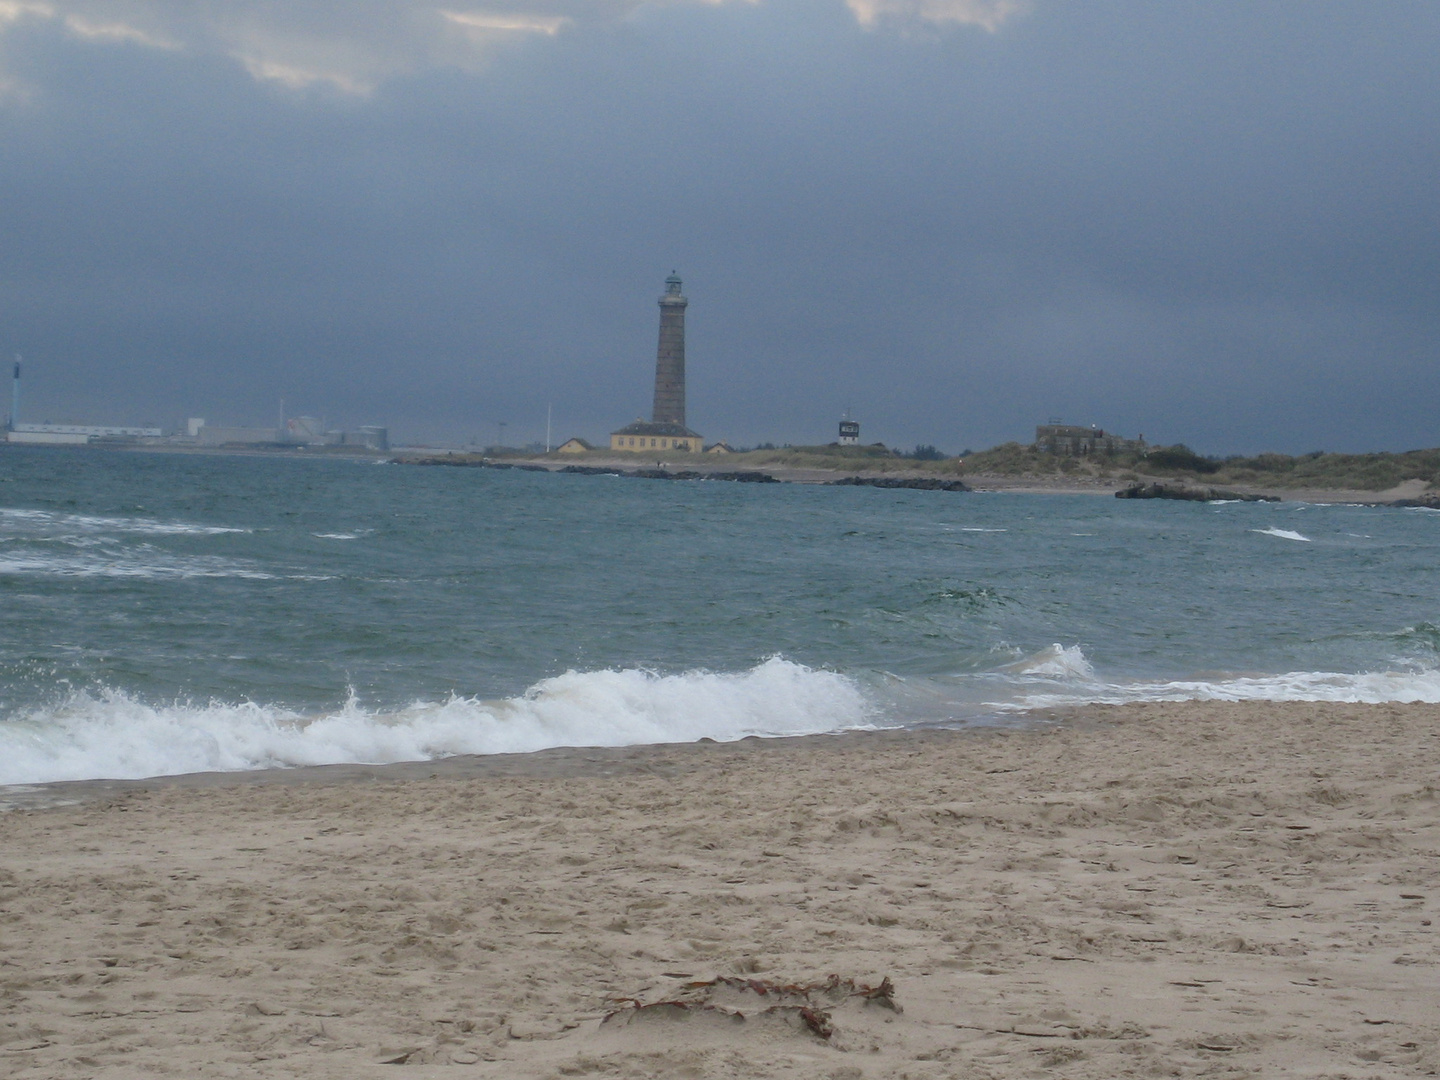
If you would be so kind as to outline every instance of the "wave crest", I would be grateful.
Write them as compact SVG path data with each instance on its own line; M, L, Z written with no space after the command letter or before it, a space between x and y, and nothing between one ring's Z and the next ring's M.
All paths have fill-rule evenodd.
M871 708L855 683L841 675L773 658L745 672L662 675L640 670L572 671L540 682L518 697L493 702L457 696L385 713L367 711L353 698L336 712L311 716L254 702L151 705L116 690L72 695L57 707L13 716L0 725L0 783L13 784L99 778L123 778L345 763L383 763L470 754L520 753L560 746L616 746L709 739L728 742L745 737L815 734L867 726Z
M1021 694L1011 701L990 703L994 708L1009 712L1091 704L1118 704L1153 701L1230 701L1329 702L1371 704L1394 703L1419 703L1440 704L1440 671L1427 670L1350 673L1299 671L1276 675L1210 680L1179 680L1163 682L1106 683L1075 691Z
M1263 529L1252 529L1251 532L1294 541L1310 543L1311 539L1298 532L1274 527L1270 527Z
M1079 646L1065 647L1059 642L1000 669L1011 674L1040 677L1092 681L1096 678L1095 671Z

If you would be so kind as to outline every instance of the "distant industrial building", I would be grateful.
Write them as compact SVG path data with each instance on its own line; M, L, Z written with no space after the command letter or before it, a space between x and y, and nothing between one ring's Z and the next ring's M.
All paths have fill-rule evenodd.
M187 439L206 447L236 446L345 447L383 452L389 450L388 429L380 426L364 426L355 431L327 429L322 421L314 417L300 416L286 420L283 427L274 428L266 427L258 428L210 425L202 418L190 418L186 424Z
M198 425L192 420L186 427L194 433L188 436L201 446L214 447L234 445L265 445L276 446L282 444L281 429L277 427L247 427L207 424L202 420Z
M17 357L13 372L11 407L4 429L4 442L37 445L76 445L107 444L160 445L219 447L224 446L271 446L276 447L337 446L383 452L389 449L388 428L376 426L363 426L356 431L326 430L323 421L310 417L294 417L275 428L261 427L211 426L202 418L187 418L183 432L167 432L160 427L34 423L19 422L21 363Z
M5 426L5 441L16 444L41 445L87 445L94 441L127 442L155 442L163 439L164 431L157 427L36 423L20 422L21 360L17 357L13 367L11 405Z
M100 426L20 423L12 426L6 435L9 442L19 444L42 445L87 445L96 441L141 442L157 442L163 439L165 433L159 428L115 426Z
M21 379L21 362L18 354L14 363L11 408L6 421L5 430L7 434L13 432L19 421L19 406Z
M703 447L703 437L686 426L685 363L685 311L689 301L681 292L682 280L673 272L666 280L666 292L659 298L660 322L652 416L650 423L640 419L612 433L610 444L612 450L641 453L656 450L668 450L678 452L699 452Z
M1049 423L1037 426L1034 446L1039 451L1064 456L1080 457L1095 454L1142 449L1144 445L1143 436L1133 440L1110 434L1094 426L1067 425L1053 418Z
M282 441L291 445L320 446L350 446L374 450L385 451L389 449L388 428L377 426L363 426L354 431L325 428L324 422L313 417L300 416L287 421Z

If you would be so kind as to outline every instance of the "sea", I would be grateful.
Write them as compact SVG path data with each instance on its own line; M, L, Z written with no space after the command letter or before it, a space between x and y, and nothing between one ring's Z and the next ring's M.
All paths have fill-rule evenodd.
M453 755L835 733L854 729L1031 725L1052 709L1088 703L1200 700L1440 702L1440 512L1302 503L1185 503L1022 493L962 493L539 473L295 455L235 456L0 446L0 784L432 759Z

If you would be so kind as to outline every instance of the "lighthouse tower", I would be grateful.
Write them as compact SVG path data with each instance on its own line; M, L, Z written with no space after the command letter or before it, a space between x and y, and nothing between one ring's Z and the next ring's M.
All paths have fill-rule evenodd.
M666 450L695 453L703 449L703 437L686 427L685 344L685 316L688 300L682 293L682 279L674 271L665 281L665 292L659 299L660 319L652 413L652 421L639 420L611 434L611 449L639 452Z
M682 283L680 277L673 272L665 281L665 293L659 298L660 316L652 422L686 426L685 376L685 316L688 300L681 292Z

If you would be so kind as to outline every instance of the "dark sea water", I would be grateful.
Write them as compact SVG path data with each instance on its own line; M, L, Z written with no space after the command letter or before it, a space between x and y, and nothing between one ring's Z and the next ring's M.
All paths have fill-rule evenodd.
M867 726L1017 722L1029 708L1080 702L1202 698L1440 701L1440 512L1343 506L1134 502L1106 498L681 482L398 465L353 460L146 454L0 446L0 783L433 757L448 754L824 732Z

